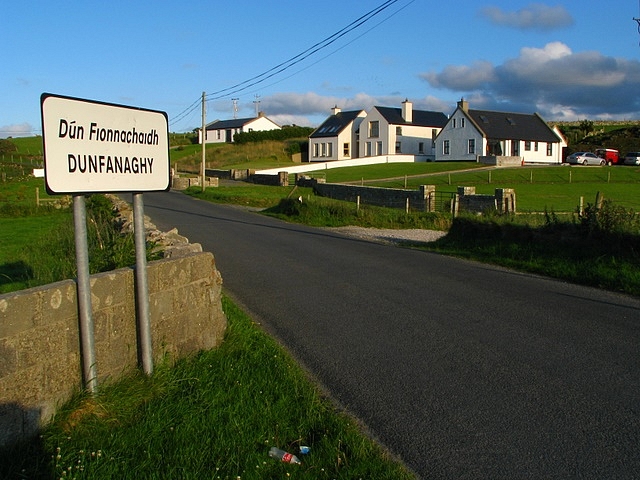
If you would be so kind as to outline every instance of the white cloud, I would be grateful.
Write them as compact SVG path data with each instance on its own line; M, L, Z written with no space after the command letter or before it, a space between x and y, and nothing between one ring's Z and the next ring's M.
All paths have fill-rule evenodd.
M440 72L426 72L420 76L433 87L481 96L487 104L492 103L501 109L507 104L522 110L537 111L546 116L558 114L564 116L573 114L577 117L605 115L637 116L640 111L640 61L605 56L598 52L572 52L568 46L560 42L552 42L541 48L522 48L518 57L506 61L501 65L494 66L486 62L478 63L468 66L447 66Z
M566 27L572 25L574 21L572 17L566 9L562 6L550 6L539 3L533 3L524 8L516 11L505 11L498 7L494 6L489 6L481 9L480 14L494 24L497 25L527 30L541 30L546 31Z
M31 124L25 122L23 123L0 126L0 138L17 137L21 137L34 135L34 129Z
M400 107L406 96L401 95L387 96L374 96L364 93L358 93L352 96L343 97L333 96L323 96L313 92L299 93L288 92L264 96L260 98L260 109L272 120L281 125L317 126L331 114L332 107L337 106L343 111L356 110L369 110L374 106ZM452 108L451 104L432 96L421 98L409 98L413 103L415 109L428 110L448 113ZM222 119L231 119L232 112L228 101L220 101L211 106L215 112L210 112L210 120L214 117ZM255 106L248 103L240 106L243 110L238 114L242 118L255 115Z

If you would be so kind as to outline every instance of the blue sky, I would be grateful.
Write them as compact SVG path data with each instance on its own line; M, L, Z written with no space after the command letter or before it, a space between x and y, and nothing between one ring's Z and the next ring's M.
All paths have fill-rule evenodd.
M168 113L171 132L189 131L201 124L199 98L207 91L207 121L234 118L233 98L237 99L237 117L254 117L256 106L277 123L317 126L336 104L343 109L369 109L372 105L397 106L407 97L416 108L451 113L460 97L469 100L470 108L541 114L546 120L640 119L640 35L634 17L640 17L640 2L617 0L613 2L577 1L462 0L450 2L427 0L308 1L292 0L219 2L199 0L184 3L161 0L145 2L135 0L38 2L26 0L4 4L0 16L3 43L0 76L0 137L40 134L40 94L45 92L164 111ZM251 86L242 83L300 54L380 6L387 7L372 18L297 63ZM241 83L240 89L224 90Z

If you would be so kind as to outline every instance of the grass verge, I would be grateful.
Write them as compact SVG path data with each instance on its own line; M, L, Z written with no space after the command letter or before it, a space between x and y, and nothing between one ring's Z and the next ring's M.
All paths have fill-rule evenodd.
M544 275L578 284L586 285L637 296L640 291L640 233L638 226L640 219L631 212L626 212L629 222L615 216L625 217L625 210L606 202L604 208L596 212L587 210L585 216L559 220L554 214L530 216L481 217L464 215L454 220L448 234L434 243L419 247L431 251L506 267L522 271ZM617 228L624 223L634 224Z
M357 422L340 412L313 386L304 373L278 344L264 333L232 302L224 297L223 306L229 322L225 340L219 348L181 360L174 366L158 366L151 378L138 373L116 383L103 385L94 397L79 395L60 410L53 422L35 442L1 451L0 478L155 479L255 479L282 478L305 479L409 479L415 477L375 443L361 433ZM302 465L285 464L267 456L272 445L299 455ZM310 446L309 455L298 454L301 445Z

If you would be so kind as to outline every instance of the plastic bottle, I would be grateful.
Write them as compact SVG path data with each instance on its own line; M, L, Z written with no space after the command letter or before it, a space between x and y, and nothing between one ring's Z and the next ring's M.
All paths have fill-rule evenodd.
M270 457L280 459L282 462L296 464L301 464L301 461L294 455L290 453L284 451L275 447L271 447L269 454Z

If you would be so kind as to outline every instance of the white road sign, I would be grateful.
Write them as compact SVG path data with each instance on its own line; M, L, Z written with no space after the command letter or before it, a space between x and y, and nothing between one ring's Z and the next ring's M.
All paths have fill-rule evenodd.
M49 193L93 193L163 191L169 188L170 171L167 114L162 112L68 97L46 93L41 95L41 107L46 186Z

